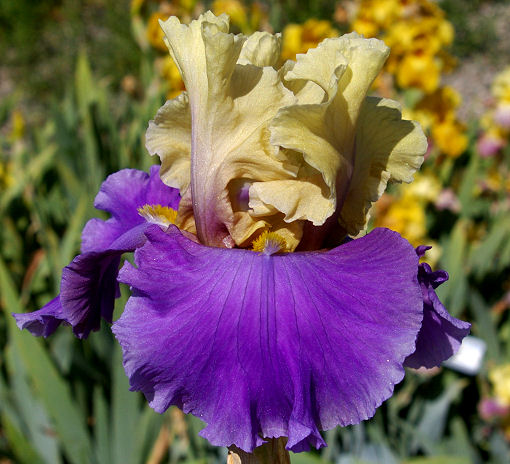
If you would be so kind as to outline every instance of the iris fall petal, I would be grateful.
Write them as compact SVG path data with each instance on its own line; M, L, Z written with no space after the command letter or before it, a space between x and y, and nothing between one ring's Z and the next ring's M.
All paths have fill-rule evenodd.
M365 237L326 252L293 253L269 256L245 250L227 250L200 245L187 239L173 226L166 232L152 226L147 232L148 242L135 253L136 268L126 263L118 278L131 286L133 293L121 318L114 323L113 330L123 349L125 367L133 390L143 391L155 411L162 412L174 404L204 420L209 425L200 433L215 445L235 445L249 452L262 443L261 437L288 436L287 448L296 451L325 445L318 430L356 423L372 416L377 406L392 394L394 386L404 375L402 362L415 348L415 339L421 324L423 303L416 275L418 259L411 246L397 234L385 229L378 229Z
M65 322L62 312L62 308L59 295L39 310L31 313L14 313L13 315L20 330L27 329L32 335L47 337L53 334L55 330L59 327L61 323Z
M429 368L440 365L444 361L456 353L460 346L464 337L469 334L471 324L457 319L450 315L439 299L435 292L435 288L448 280L448 273L442 270L433 272L427 263L419 263L418 277L423 297L423 322L416 343L416 351L405 360L406 367L418 368L422 367ZM416 249L418 257L422 257L429 247L421 246Z
M32 334L48 336L63 322L71 324L74 334L79 338L86 338L92 330L99 330L101 317L111 324L115 298L119 296L117 277L121 255L142 245L146 240L144 232L150 224L139 213L137 209L147 204L167 206L176 209L179 203L179 193L161 182L159 175L159 166L153 166L149 174L138 170L126 169L109 176L102 185L95 201L95 207L109 212L112 216L109 220L91 219L86 225L82 234L82 252L63 270L61 282L60 295L38 311L30 313L15 315L19 326L28 329Z

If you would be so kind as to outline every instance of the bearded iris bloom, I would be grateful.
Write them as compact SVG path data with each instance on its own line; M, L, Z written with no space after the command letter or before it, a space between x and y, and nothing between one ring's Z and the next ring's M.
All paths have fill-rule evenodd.
M383 42L353 34L326 40L315 49L279 66L280 36L260 32L248 37L228 33L228 18L207 13L185 26L175 16L162 23L168 48L183 77L187 91L165 104L150 123L146 139L148 152L161 158L161 169L154 167L149 175L131 169L118 172L104 182L95 204L113 215L109 221L91 220L84 229L82 252L63 272L61 295L37 312L16 316L19 325L37 335L49 335L61 321L69 323L77 336L84 337L97 328L100 317L111 320L120 254L135 250L134 265L124 263L117 280L130 286L132 294L121 317L113 323L113 331L123 349L124 366L133 390L142 391L151 406L160 413L173 404L207 422L201 434L214 445L239 447L249 453L272 437L288 437L286 448L297 452L326 445L319 431L357 423L370 417L404 377L404 366L435 366L455 352L470 326L450 316L433 291L448 275L418 263L426 248L414 249L404 238L387 229L377 229L364 236L370 208L391 181L410 182L426 151L426 139L417 123L402 120L397 102L365 96L389 53Z

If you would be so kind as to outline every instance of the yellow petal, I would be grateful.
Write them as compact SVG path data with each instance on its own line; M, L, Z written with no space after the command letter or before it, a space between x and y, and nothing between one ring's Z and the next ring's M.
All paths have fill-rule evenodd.
M324 194L320 181L313 182L314 179L307 180L302 179L298 180L281 180L275 181L254 183L250 189L250 198L249 205L252 210L253 217L271 215L281 211L284 215L285 222L293 222L299 220L309 220L315 225L322 225L326 219L334 213L334 205L328 200Z
M372 204L381 196L385 189L388 181L405 182L412 182L413 174L421 165L423 161L423 156L427 149L427 141L419 124L413 121L401 120L401 106L392 100L368 97L365 101L359 116L356 133L356 149L354 169L353 175L347 195L340 214L340 222L349 235L355 235L364 228L368 219L368 212Z
M150 155L156 154L160 157L162 165L160 175L163 182L172 187L177 188L183 193L188 187L190 180L191 123L187 93L184 92L174 99L166 102L158 111L154 119L150 121L146 136L146 147Z
M267 32L263 32L257 31L248 37L244 44L237 62L239 64L252 64L260 67L269 66L275 67L279 63L281 48L281 34L276 34L274 35Z
M234 217L228 187L231 180L242 178L257 181L282 179L294 176L297 169L274 157L275 148L270 146L267 125L281 107L295 103L296 97L281 83L277 71L271 67L260 67L253 64L237 64L238 59L245 63L270 64L279 49L279 38L271 39L265 34L257 34L242 50L246 40L245 36L228 34L228 18L223 15L217 18L209 11L188 26L180 24L177 18L171 18L161 25L166 35L170 52L181 72L188 93L191 113L191 189L193 197L193 209L198 236L202 243L217 246L225 246L227 236L233 235Z
M306 55L298 55L296 64L284 77L289 81L312 81L325 92L325 101L317 104L297 105L281 109L270 125L272 143L302 154L304 162L322 174L322 182L314 184L320 187L324 199L330 204L321 211L335 212L338 196L341 203L352 173L353 165L353 149L356 123L361 105L371 84L380 70L388 54L388 49L382 42L375 39L364 39L354 32L342 37L323 41L316 49L310 49ZM266 195L263 201L274 206L282 202L276 195L270 198ZM328 216L324 216L321 221L314 217L314 224L324 223ZM295 204L294 210L304 211ZM286 205L287 210L293 209Z

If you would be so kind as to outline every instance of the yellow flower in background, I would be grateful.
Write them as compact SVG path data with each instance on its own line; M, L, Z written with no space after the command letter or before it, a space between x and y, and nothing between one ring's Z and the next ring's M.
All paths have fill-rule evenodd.
M185 90L185 87L181 77L180 71L174 61L170 56L166 56L163 60L161 70L161 74L162 76L168 84L169 89L166 95L167 99L171 99L177 97L181 92Z
M170 15L159 12L154 12L149 18L147 25L147 38L150 44L159 51L166 52L167 48L164 42L164 34L159 24L159 20L165 21Z
M243 34L249 34L261 29L268 29L269 27L268 18L266 10L262 4L257 2L253 2L248 6L244 5L242 1L238 0L215 0L212 5L212 10L215 15L218 15L224 13L228 14L230 17L231 24L237 27Z
M13 173L14 170L12 161L10 162L6 162L0 161L0 186L3 190L12 186L16 183Z
M409 54L404 57L397 68L397 82L400 87L404 88L415 87L421 89L427 93L432 93L437 89L440 81L440 66L434 56L420 53L416 54Z
M11 121L12 127L9 136L9 141L15 141L21 139L24 135L25 131L26 123L25 119L22 113L19 109L14 109L11 115Z
M462 100L460 95L454 88L447 86L439 88L432 93L424 96L410 113L413 118L420 122L425 129L429 130L432 138L437 148L443 153L450 157L454 158L460 156L467 148L469 140L466 134L466 129L465 125L458 121L456 115L456 111Z
M381 29L388 29L397 17L398 18L402 9L399 1L395 0L367 0L362 2L361 1L356 17L351 25L352 29L368 37L375 37Z
M506 406L510 406L510 364L506 364L504 365L495 367L490 370L489 374L489 378L492 384L493 388L493 393L496 398L501 404Z
M405 193L399 198L395 198L388 195L381 202L376 204L376 214L374 224L375 227L386 227L398 232L410 242L415 247L424 243L424 239L426 235L426 217L423 203L417 200L415 195Z
M369 19L361 17L357 17L351 26L351 29L367 37L376 37L380 30L377 24Z
M339 33L332 25L329 21L312 18L301 24L290 24L285 27L283 33L282 53L281 54L282 60L295 59L297 54L305 53L311 48L315 48L322 41L327 38L338 37Z
M427 238L426 215L425 211L428 204L432 204L436 202L440 195L442 187L438 179L429 172L415 173L415 180L410 184L401 184L396 187L394 194L384 194L374 206L373 210L375 227L387 227L398 232L414 246L425 244L434 246L427 254L427 262L433 265L438 261L441 255L441 249L439 245Z
M403 190L405 195L412 196L418 201L432 203L436 201L441 191L441 185L438 179L433 174L425 172L415 174L415 180L410 184L405 186L401 186L400 189Z
M248 26L247 13L245 5L241 1L237 0L215 0L212 5L212 10L215 15L219 15L225 13L229 15L232 24L240 28L240 31L247 32Z
M450 157L455 158L461 155L466 150L469 141L465 131L466 129L464 125L453 119L447 119L433 125L431 133L434 141L441 152Z
M429 94L439 87L441 73L450 70L454 62L446 49L453 42L454 34L453 26L445 17L443 10L436 4L428 0L359 0L355 16L351 24L352 29L368 36L382 38L390 47L392 52L385 68L386 71L396 76L398 85L402 88L418 88Z

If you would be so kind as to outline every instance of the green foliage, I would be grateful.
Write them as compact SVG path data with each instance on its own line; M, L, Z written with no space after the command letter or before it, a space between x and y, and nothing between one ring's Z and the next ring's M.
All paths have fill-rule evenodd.
M452 22L455 29L456 39L453 46L453 54L460 57L467 57L475 53L482 53L491 55L493 52L493 45L497 39L494 23L495 19L478 14L480 9L484 4L497 3L485 0L442 0L440 3L441 7L446 13L448 19Z

